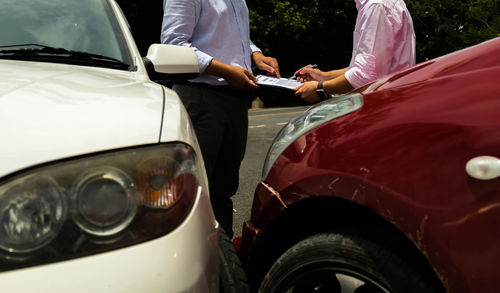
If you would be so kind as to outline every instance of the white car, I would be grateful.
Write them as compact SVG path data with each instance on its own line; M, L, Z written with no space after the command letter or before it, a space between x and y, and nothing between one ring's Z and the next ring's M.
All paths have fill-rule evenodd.
M147 58L141 58L120 8L113 0L52 0L48 1L2 0L0 17L0 292L219 292L220 287L225 287L225 291L245 289L243 272L230 269L238 260L228 239L219 244L219 229L211 208L202 157L187 113L175 92L150 80L151 75L166 78L197 76L199 68L196 56L190 48L155 44L150 47Z

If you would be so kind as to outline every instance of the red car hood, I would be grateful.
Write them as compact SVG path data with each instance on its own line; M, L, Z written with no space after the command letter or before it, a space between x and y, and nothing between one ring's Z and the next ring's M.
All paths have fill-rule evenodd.
M413 67L378 80L367 87L363 92L367 94L374 91L380 91L407 85L441 77L460 74L477 70L500 66L500 38L496 38L477 45L458 51L443 56L417 65Z

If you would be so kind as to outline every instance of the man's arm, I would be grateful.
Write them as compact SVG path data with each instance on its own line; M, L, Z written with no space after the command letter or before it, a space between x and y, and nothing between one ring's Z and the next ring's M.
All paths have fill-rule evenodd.
M323 82L323 88L326 94L330 94L345 93L353 89L351 85L347 80L343 74L336 76L336 78L329 80ZM295 90L295 95L300 97L308 102L313 103L319 101L320 97L317 95L316 90L318 86L318 81L309 81L300 86Z
M164 9L161 36L161 42L165 44L169 44L185 46L192 48L195 52L198 58L200 66L200 71L203 73L210 63L213 57L200 50L191 43L193 32L196 25L196 19L198 19L201 12L201 3L197 0L164 0L163 3Z
M251 72L244 68L230 65L226 64L215 59L212 59L205 71L206 74L208 74L223 78L226 80L231 87L237 90L246 90L255 89L259 87L254 83L258 80Z
M393 34L393 27L387 14L383 3L373 3L364 11L364 16L360 18L364 22L356 23L357 27L361 27L366 28L359 32L359 38L358 47L352 49L356 52L349 69L345 74L348 81L355 87L360 87L376 79L389 73L390 65L392 61L395 42L395 37Z
M334 70L333 70L326 72L326 79L324 80L329 80L334 79L340 76L343 76L348 69L348 67L340 69Z
M314 81L323 81L333 79L339 76L344 74L348 68L339 69L335 70L327 71L322 71L309 65L307 65L296 71L295 74L297 76L297 80L301 82Z

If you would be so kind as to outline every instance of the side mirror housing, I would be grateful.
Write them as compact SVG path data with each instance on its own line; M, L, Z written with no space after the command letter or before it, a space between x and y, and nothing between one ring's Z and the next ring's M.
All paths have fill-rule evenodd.
M192 49L184 46L180 46L163 44L152 44L148 50L147 56L142 58L149 76L152 81L171 81L192 79L198 76L200 71L200 68L197 56Z

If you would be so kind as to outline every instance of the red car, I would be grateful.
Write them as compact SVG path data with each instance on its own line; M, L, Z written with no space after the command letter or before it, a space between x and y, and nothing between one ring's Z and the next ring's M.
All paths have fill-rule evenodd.
M500 292L500 143L500 37L480 44L421 64L373 83L347 95L336 96L312 107L283 128L271 146L264 167L262 180L256 188L251 217L244 225L242 237L235 240L253 289L270 292Z

